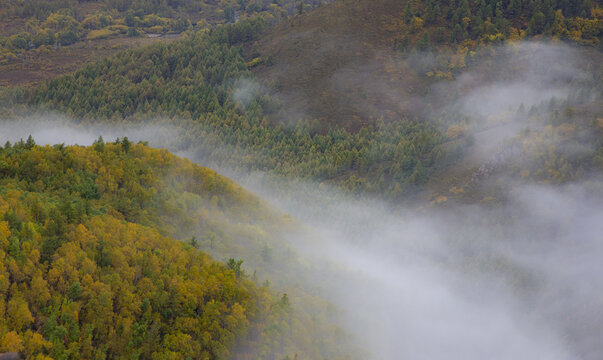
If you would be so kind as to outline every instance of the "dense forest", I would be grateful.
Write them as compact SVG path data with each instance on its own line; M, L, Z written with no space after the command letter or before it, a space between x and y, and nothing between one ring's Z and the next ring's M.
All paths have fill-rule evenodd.
M222 217L226 208L245 217L275 217L253 197L227 179L210 170L175 157L166 151L153 150L142 144L133 144L126 138L115 143L104 143L101 138L91 147L65 146L39 146L30 138L0 149L0 211L2 215L0 228L0 351L21 351L28 358L46 359L111 358L185 359L278 358L297 355L307 358L332 355L333 347L325 348L330 335L325 333L320 346L306 330L321 331L319 318L308 319L303 310L294 308L295 300L268 287L255 285L242 266L243 261L231 259L221 264L196 248L228 246L230 229L224 224L210 224L210 216ZM202 238L188 237L180 242L169 236L185 233L188 228L212 233L211 245ZM255 245L247 243L244 251L253 251ZM248 229L247 236L258 236ZM258 228L258 220L249 219Z

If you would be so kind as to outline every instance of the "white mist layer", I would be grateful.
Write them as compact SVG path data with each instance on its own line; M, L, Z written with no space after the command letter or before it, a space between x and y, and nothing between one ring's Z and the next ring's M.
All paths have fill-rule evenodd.
M266 188L261 173L256 179L229 172L231 176L284 211L305 222L312 230L309 235L291 238L301 253L314 258L318 274L314 274L317 283L329 281L324 287L328 297L345 311L345 328L354 332L360 345L370 350L376 359L511 359L592 360L603 359L603 274L600 270L603 257L603 187L599 177L588 183L553 186L508 184L508 199L494 207L483 205L449 207L440 210L394 209L377 201L348 199L323 185L295 183L294 187ZM516 113L520 109L566 98L579 90L578 83L588 76L579 67L581 53L570 46L529 43L512 45L501 51L505 57L493 62L497 69L473 69L453 82L434 87L433 92L445 99L448 92L460 90L463 95L445 106L457 110L485 127L476 136L476 142L467 158L485 161L504 146L504 141L535 125ZM345 271L327 274L322 262L332 263ZM378 77L373 84L368 80L366 86L379 86ZM493 73L507 70L497 77Z
M603 257L603 183L595 182L562 186L515 186L506 204L494 209L484 206L458 206L441 210L394 210L375 201L362 201L340 198L337 202L325 201L322 194L303 188L304 200L275 198L270 190L248 184L251 188L297 218L303 219L312 230L306 237L292 236L292 243L316 264L315 282L324 283L326 296L345 311L344 328L354 333L361 347L370 349L375 359L591 359L603 358L603 346L599 340L603 330L603 275L600 271L600 261ZM336 264L337 270L330 274L325 273L324 262Z
M55 116L46 118L32 117L15 121L7 121L2 123L0 127L0 146L8 141L14 143L20 140L26 140L30 134L38 145L52 145L62 143L68 145L79 145L88 146L102 136L105 142L111 142L118 138L128 137L130 141L151 141L155 146L167 144L171 138L180 131L172 126L129 124L114 126L103 124L96 125L80 124L61 116Z
M435 85L439 92L446 92L455 89L465 90L466 94L458 101L463 112L468 116L478 118L485 118L491 116L499 116L507 111L515 112L522 104L527 108L549 101L551 98L562 99L575 92L579 89L575 82L584 80L587 76L580 68L580 53L575 48L561 44L547 44L535 42L525 42L496 48L501 58L495 59L488 69L482 69L472 70L459 76L452 84Z

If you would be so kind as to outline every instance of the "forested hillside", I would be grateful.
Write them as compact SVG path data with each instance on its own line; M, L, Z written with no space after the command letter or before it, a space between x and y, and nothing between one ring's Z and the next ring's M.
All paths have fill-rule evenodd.
M284 227L285 223L237 185L209 170L173 156L166 151L154 150L142 144L132 144L126 138L115 143L104 143L101 138L91 147L68 146L39 147L31 138L0 149L0 352L20 351L28 358L46 359L113 358L128 357L152 359L218 359L283 358L287 355L308 358L332 356L335 346L328 345L332 332L322 333L320 341L314 335L321 334L322 319L314 317L311 321L304 312L312 307L298 307L300 292L287 295L253 283L241 260L230 259L224 264L215 261L196 247L211 249L243 246L245 252L261 251L261 246L274 246L267 235L260 235L267 219ZM262 245L247 241L237 243L230 238L234 236L263 240ZM237 215L248 220L248 225L234 223ZM180 237L195 230L199 237ZM295 261L282 258L293 266ZM280 257L280 249L273 254Z
M370 31L360 35L338 41L339 33L352 24L316 22L344 6L356 12L358 3L337 2L291 21L292 27L269 27L265 20L258 18L215 28L206 33L191 34L171 44L160 44L122 52L70 75L52 80L34 89L13 91L6 96L4 110L8 116L23 105L61 112L71 117L88 121L135 122L147 119L169 119L170 124L186 128L186 134L172 143L185 150L192 151L205 163L243 173L264 170L288 177L336 184L353 193L371 193L395 199L417 192L436 173L461 160L478 132L496 123L460 111L457 102L485 81L506 81L538 58L539 47L511 46L457 53L454 41L434 51L401 53L392 49L386 37ZM563 112L571 125L574 107L599 100L601 92L596 65L600 52L586 48L579 68L596 73L594 78L570 78L584 96L553 100L553 106L528 109L546 122L551 112ZM324 36L324 43L314 36L318 30L312 30L293 42L282 40L309 26L316 27L329 26L335 31ZM468 86L456 82L457 76L473 72L482 77ZM290 53L290 49L302 49L314 39L320 52L306 51L297 57ZM524 116L515 109L498 119L504 122ZM375 8L375 17L391 5L386 1ZM379 35L381 40L366 46L366 39ZM587 111L588 123L597 117L597 112ZM355 44L359 44L360 57L352 55ZM362 17L353 13L348 21L359 21ZM330 48L331 40L344 46ZM446 95L442 96L443 87L448 87Z
M337 182L354 191L386 192L396 196L424 182L430 174L432 165L439 159L446 160L438 146L443 140L443 134L432 126L403 119L353 133L343 129L326 129L315 122L304 122L293 128L280 124L273 124L266 118L270 112L278 111L280 105L259 88L248 69L255 62L270 61L266 59L245 60L240 46L246 41L254 41L266 26L264 20L256 19L218 28L207 34L192 35L173 44L160 45L124 52L112 58L101 61L71 75L53 80L36 89L15 93L13 98L5 99L9 104L24 103L59 110L70 116L89 119L101 119L113 122L132 121L160 117L173 119L174 124L192 119L193 124L187 137L181 140L182 145L192 144L207 161L243 170L272 169L279 174Z

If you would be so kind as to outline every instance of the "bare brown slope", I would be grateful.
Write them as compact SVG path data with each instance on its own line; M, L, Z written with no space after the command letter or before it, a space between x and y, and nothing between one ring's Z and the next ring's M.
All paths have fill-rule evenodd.
M43 82L75 71L93 62L104 58L126 49L149 45L156 42L172 42L178 37L138 37L134 38L124 36L119 38L103 39L83 42L78 42L72 45L54 48L48 47L29 51L25 53L16 61L0 65L0 86L4 87L21 86L35 86Z
M256 75L267 83L274 92L287 106L278 118L286 122L294 122L300 119L318 119L322 122L353 129L382 115L386 120L414 113L417 109L415 103L416 89L424 87L423 82L398 55L391 51L393 39L396 34L394 23L401 15L406 2L389 0L347 0L337 1L295 18L272 29L254 48L264 58L272 57L274 65L263 65L256 68Z

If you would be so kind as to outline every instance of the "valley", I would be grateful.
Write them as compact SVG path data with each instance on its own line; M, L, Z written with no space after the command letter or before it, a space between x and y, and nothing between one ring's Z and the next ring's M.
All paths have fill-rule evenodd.
M369 359L599 359L603 279L597 270L603 247L600 240L603 192L603 74L601 44L603 9L592 1L489 0L179 1L139 1L52 1L36 10L18 2L0 2L0 53L0 152L0 352L15 352L27 359ZM67 38L65 25L76 35L70 44L59 43ZM41 33L53 44L34 45Z

